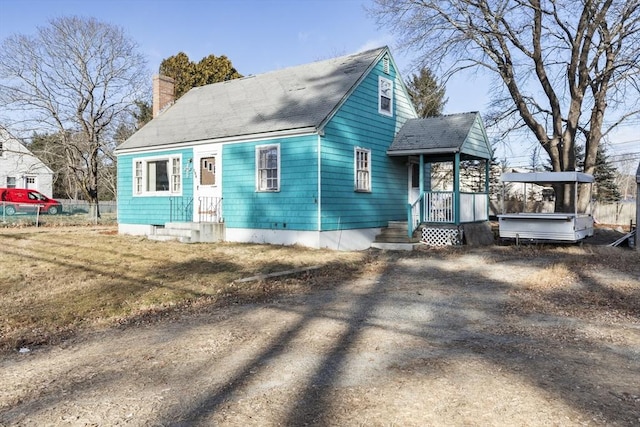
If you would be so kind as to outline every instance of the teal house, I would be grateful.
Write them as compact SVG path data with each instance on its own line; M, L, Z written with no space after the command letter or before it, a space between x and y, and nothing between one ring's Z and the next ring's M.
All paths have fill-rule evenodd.
M404 233L405 237L427 218L415 206L415 202L427 208L423 193L430 192L428 150L419 144L412 148L410 139L397 140L406 121L416 120L416 114L388 47L384 47L359 53L195 88L167 107L163 105L162 97L172 91L170 79L154 79L154 110L161 110L155 118L118 147L118 232L160 238L179 238L185 241L220 241L302 245L307 247L352 250L368 248L390 223L411 223ZM473 128L483 130L477 113L467 113L473 116L462 146L469 145ZM437 160L457 153L437 152ZM452 226L462 218L449 217ZM483 156L483 149L474 151L473 155Z

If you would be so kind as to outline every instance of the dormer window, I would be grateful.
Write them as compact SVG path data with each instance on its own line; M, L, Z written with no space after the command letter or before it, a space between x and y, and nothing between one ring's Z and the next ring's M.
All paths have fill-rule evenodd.
M393 116L393 82L389 79L383 77L379 77L379 113L388 116Z

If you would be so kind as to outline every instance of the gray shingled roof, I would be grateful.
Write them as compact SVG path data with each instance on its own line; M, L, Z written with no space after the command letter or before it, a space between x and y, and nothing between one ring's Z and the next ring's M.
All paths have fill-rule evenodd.
M387 152L390 155L405 155L410 152L412 154L437 154L454 153L460 151L477 116L478 112L470 112L425 118L409 119L401 128Z
M241 136L313 127L317 128L339 105L341 101L387 48L383 47L351 55L316 62L234 80L193 88L173 105L147 124L121 145L118 150L134 149L180 143Z

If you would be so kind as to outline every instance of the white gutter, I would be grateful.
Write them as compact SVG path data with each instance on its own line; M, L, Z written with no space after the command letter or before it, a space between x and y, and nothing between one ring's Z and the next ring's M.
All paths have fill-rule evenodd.
M460 152L460 148L438 148L436 149L417 149L411 150L413 149L387 151L387 156L406 156L424 154L454 154Z
M192 141L176 142L150 146L116 149L116 155L127 154L132 154L159 150L163 150L183 148L215 143L223 144L254 142L276 138L284 138L317 134L318 130L314 125L309 127L273 132L268 132L246 135L241 135Z

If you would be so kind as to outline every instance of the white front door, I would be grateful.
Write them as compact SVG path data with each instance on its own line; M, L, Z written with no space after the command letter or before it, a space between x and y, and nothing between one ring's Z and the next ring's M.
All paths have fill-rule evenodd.
M194 222L222 222L221 183L221 157L219 151L204 151L195 154L194 165Z

